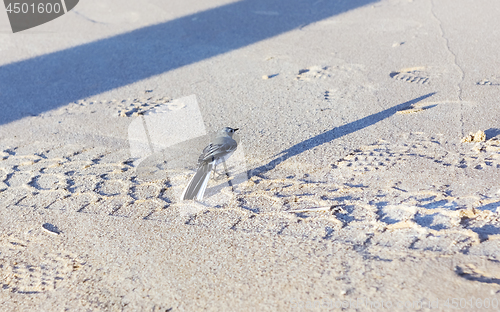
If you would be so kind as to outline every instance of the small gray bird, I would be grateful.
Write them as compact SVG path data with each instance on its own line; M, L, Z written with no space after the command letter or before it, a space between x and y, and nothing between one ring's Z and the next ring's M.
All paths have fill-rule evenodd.
M181 200L195 199L202 200L210 177L212 169L215 174L216 166L222 162L227 175L227 170L225 162L233 153L237 147L237 143L232 136L238 129L234 129L229 127L225 127L219 131L217 136L208 146L204 148L198 160L198 166L197 171L181 195Z

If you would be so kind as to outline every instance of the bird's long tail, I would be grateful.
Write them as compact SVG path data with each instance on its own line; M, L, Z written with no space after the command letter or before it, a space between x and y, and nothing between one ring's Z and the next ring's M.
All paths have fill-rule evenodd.
M203 164L198 168L196 174L192 178L187 186L183 192L181 196L181 200L186 200L193 199L202 200L209 180L213 165L209 163L210 164Z

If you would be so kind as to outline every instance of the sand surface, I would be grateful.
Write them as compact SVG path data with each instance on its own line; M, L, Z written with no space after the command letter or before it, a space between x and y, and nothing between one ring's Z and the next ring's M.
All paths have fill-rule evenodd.
M455 301L462 310L498 311L500 296L500 39L498 32L500 5L497 1L448 0L266 1L86 1L52 22L12 35L6 14L0 13L0 281L0 305L3 311L220 311L450 311ZM198 154L216 130L224 126L239 127L239 148L228 163L232 184L227 179L211 180L204 202L179 202L179 197L194 171Z

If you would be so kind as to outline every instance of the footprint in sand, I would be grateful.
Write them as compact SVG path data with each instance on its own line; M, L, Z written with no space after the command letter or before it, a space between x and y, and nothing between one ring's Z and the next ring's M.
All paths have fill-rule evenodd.
M330 66L313 66L308 68L302 69L300 69L296 78L296 80L300 80L307 81L315 79L324 79L329 78L333 76L333 73Z
M500 81L496 79L483 79L480 81L476 82L476 85L483 86L500 86Z
M107 109L112 115L122 117L134 117L142 115L159 108L170 110L175 110L180 108L175 103L171 103L171 98L163 96L164 97L152 97L134 98L106 100L97 100L81 99L63 106L55 110L42 113L45 116L54 116L80 114L85 110L92 109L92 114L98 109Z
M341 102L350 101L357 97L360 93L366 93L370 94L376 89L372 82L367 78L367 74L363 65L357 64L349 64L342 60L336 60L336 64L328 65L318 65L305 68L299 70L295 79L301 83L312 83L320 85L324 90L319 96L327 102Z
M3 277L0 282L0 286L4 290L17 293L26 294L33 294L45 292L53 290L64 284L67 285L73 280L75 273L81 269L84 264L80 261L76 259L76 256L65 253L36 253L31 246L34 243L29 240L22 240L12 235L7 235L0 239L0 272Z
M392 242L390 235L398 235L412 248L425 249L435 243L423 234L430 233L444 235L446 244L438 248L468 248L479 236L484 242L494 239L499 232L498 219L500 195L492 192L483 198L478 195L456 196L447 185L439 188L407 189L396 181L387 187L376 181L380 175L395 176L397 181L400 169L416 164L421 168L441 170L449 168L457 175L486 172L500 169L500 141L491 139L478 143L479 148L474 149L475 143L458 151L447 150L439 138L412 135L403 142L393 143L381 141L359 148L322 171L318 169L317 179L285 170L295 170L283 163L279 169L285 171L281 177L253 176L232 203L217 207L202 207L189 213L175 202L175 192L182 191L188 176L182 175L144 181L135 176L126 151L107 149L103 147L90 148L82 146L44 147L42 153L34 144L18 148L15 153L4 150L3 158L0 162L0 177L5 184L0 192L0 203L11 209L49 209L54 213L58 210L68 213L86 213L105 218L114 217L149 220L192 226L217 226L228 230L252 232L263 232L316 239L342 239L357 226L366 227L367 231L376 231L371 242ZM22 281L11 281L10 287L25 291L42 291L54 286L35 287L42 283L41 279L31 280L24 275L28 267L41 277L44 273L37 262L22 260L17 267L9 270L22 277ZM53 286L54 279L50 277L42 281ZM417 242L411 237L419 233L423 233ZM466 219L467 210L477 212ZM331 173L334 179L324 178ZM4 255L0 249L0 260Z
M434 81L444 74L449 70L445 68L439 68L423 66L418 66L416 67L412 67L404 68L397 70L393 71L389 73L389 77L395 80L416 84L425 85L431 84L432 81Z
M360 81L365 81L363 66L358 64L348 64L342 61L341 61L336 65L317 65L305 68L299 70L297 75L295 79L301 81L326 80L347 81L352 84L353 78Z
M93 107L102 106L111 107L117 109L116 114L120 117L133 117L143 115L154 109L173 110L179 109L178 105L171 103L171 98L163 96L163 97L132 98L116 100L117 99L109 100L90 100L84 99L76 101L55 111L53 114L58 115L66 113L71 113L88 107L95 106Z
M409 70L411 71L406 71L400 72L396 71L389 74L390 77L396 80L412 83L425 85L430 83L430 79L427 75L427 74L421 71L417 70Z
M167 97L156 98L150 97L151 98L131 99L126 99L118 101L118 116L123 117L133 117L143 115L147 112L151 110L157 110L157 114L158 113L164 110L175 110L181 108L174 104L168 105L171 99Z

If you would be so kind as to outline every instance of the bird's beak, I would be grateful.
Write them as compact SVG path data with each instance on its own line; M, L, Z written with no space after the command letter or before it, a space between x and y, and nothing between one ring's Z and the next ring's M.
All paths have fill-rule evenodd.
M240 129L238 128L233 129L235 132Z

